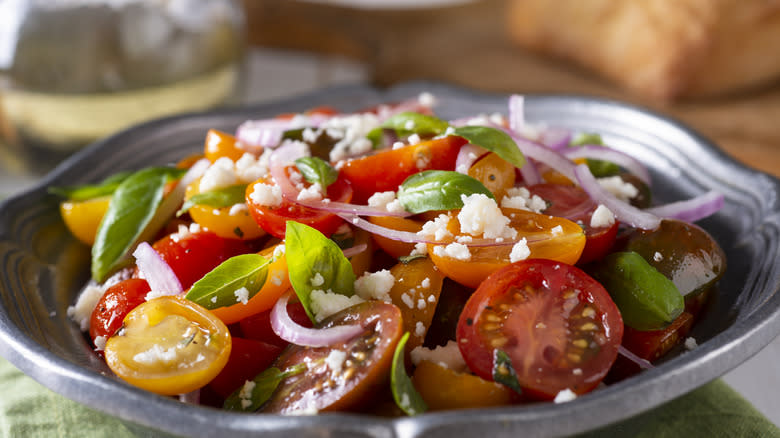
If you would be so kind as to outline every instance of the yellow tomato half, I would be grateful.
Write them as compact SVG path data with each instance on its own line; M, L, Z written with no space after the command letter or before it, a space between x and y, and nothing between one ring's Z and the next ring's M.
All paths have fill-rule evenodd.
M499 406L511 404L514 397L512 390L505 386L497 383L485 380L475 375L460 373L427 360L419 363L412 377L412 382L431 411L442 410Z
M204 154L212 163L222 157L226 157L236 162L246 151L237 147L236 144L236 138L229 134L211 128L207 133L204 145Z
M82 201L65 201L60 204L60 212L66 226L73 235L79 240L89 245L93 245L97 230L104 215L108 208L111 199L110 195Z
M265 235L265 231L258 225L252 217L247 209L240 209L232 212L233 207L216 208L204 205L194 205L189 209L189 213L193 220L201 226L213 232L223 238L232 239L251 240ZM186 188L185 198L188 199L199 193L199 178Z
M108 365L115 374L130 384L161 395L174 395L187 393L203 387L215 377L226 365L231 349L231 335L226 325L206 309L184 298L175 296L166 296L144 302L128 313L123 322L123 327L107 341L105 348L105 358Z

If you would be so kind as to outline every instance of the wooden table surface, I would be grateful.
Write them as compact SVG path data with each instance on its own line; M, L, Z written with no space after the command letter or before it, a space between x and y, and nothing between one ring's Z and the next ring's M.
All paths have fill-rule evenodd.
M247 0L249 41L258 46L300 49L343 55L362 61L369 66L371 81L380 86L415 79L434 79L491 92L544 93L571 93L597 96L634 103L683 121L740 161L755 168L780 177L780 81L769 87L733 96L668 104L646 101L630 94L576 66L523 51L507 39L505 29L503 0L484 0L438 9L400 10L363 10L294 1L262 0Z

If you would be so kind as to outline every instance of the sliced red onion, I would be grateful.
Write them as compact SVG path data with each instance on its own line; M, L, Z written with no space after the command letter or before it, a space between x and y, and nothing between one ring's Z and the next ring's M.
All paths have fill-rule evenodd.
M271 312L270 319L272 330L282 339L293 344L304 346L317 347L323 347L343 342L351 339L363 333L364 329L359 324L351 325L343 325L326 328L309 328L301 326L291 319L287 311L287 303L292 292L288 291L278 299Z
M349 248L346 248L342 251L344 256L348 258L352 257L363 252L367 249L368 245L364 243L362 244L356 245Z
M557 127L547 127L540 133L539 142L552 149L560 151L565 148L570 144L572 137L572 132L568 129Z
M571 180L574 181L576 180L574 173L575 164L557 151L540 144L527 139L510 130L504 130L511 136L521 151L527 158L531 158L552 168Z
M694 222L709 216L719 211L724 205L724 195L716 191L710 191L702 195L683 201L675 202L647 209L646 211L664 218L672 218L682 220L688 222Z
M487 153L485 149L470 143L469 142L461 147L457 156L455 164L455 171L466 175L471 167L478 158Z
M660 224L661 219L657 216L648 212L639 209L627 203L620 200L603 188L589 170L588 166L584 164L580 164L574 168L575 177L574 180L578 181L583 190L598 204L602 204L608 208L620 222L642 229L656 229Z
M584 158L597 159L612 162L624 168L636 176L650 187L651 181L650 174L642 163L630 156L619 151L602 146L596 145L583 145L585 146L569 148L563 153L568 159Z
M293 141L284 142L280 147L276 149L270 157L269 162L270 166L284 166L293 164L297 159L310 156L310 152L309 148L305 143Z
M279 146L285 131L306 127L317 127L327 120L329 116L322 114L313 114L311 115L301 115L288 119L283 119L277 118L246 121L239 126L236 132L236 138L246 147L252 152L258 153L261 148L275 148Z
M514 94L509 97L508 104L508 116L510 129L516 132L522 132L523 127L525 126L524 107L524 96L515 94Z
M540 183L542 180L536 165L532 160L526 158L526 162L519 170L521 175L523 179L523 183L528 186Z
M191 404L196 405L200 404L200 388L191 392L184 394L179 394L179 401L183 403Z
M153 296L176 295L180 294L183 290L181 283L173 270L152 247L148 242L141 242L132 254L136 259L136 264L143 277L148 283L151 289L150 294Z
M432 106L436 104L435 100L432 95L430 100L425 100L422 95L418 97L405 100L393 105L381 105L377 107L376 114L380 122L383 122L394 115L406 112L412 112L424 114L431 114Z
M622 345L618 345L618 352L625 357L639 366L643 369L651 369L655 367L648 361L638 356L629 350Z

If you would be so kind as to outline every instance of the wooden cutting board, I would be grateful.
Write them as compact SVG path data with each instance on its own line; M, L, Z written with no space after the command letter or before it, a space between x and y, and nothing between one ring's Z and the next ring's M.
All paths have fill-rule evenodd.
M364 61L369 67L373 81L378 87L415 79L439 80L489 92L582 94L614 99L636 104L681 120L715 143L728 154L752 167L780 177L780 83L747 93L717 98L663 104L645 101L624 91L577 66L524 51L508 40L505 30L503 0L483 0L438 9L394 10L359 9L287 0L245 0L248 17L249 42L255 45L306 50L342 55Z

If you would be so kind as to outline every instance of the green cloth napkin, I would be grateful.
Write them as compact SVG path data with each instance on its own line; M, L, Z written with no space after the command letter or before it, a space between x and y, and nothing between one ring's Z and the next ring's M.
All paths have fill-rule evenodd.
M705 386L653 410L618 424L584 435L588 437L627 436L640 438L695 437L715 438L720 437L780 437L780 430L724 382L717 380ZM116 438L144 436L149 437L161 437L166 435L135 426L130 427L115 418L91 409L61 396L45 388L19 371L5 359L0 359L0 438L75 437L85 438L110 436Z

